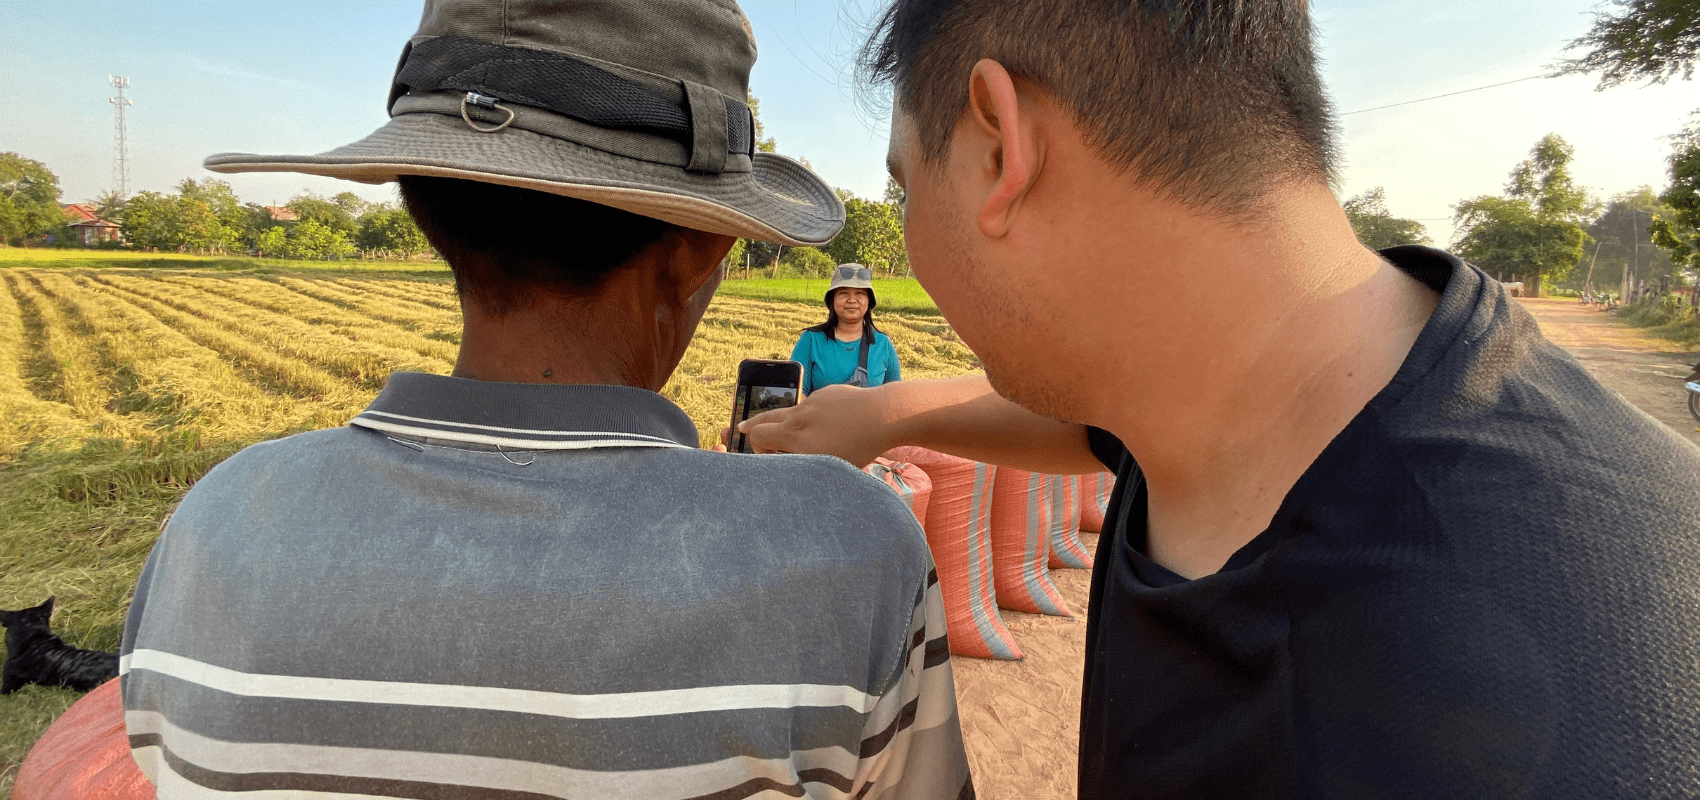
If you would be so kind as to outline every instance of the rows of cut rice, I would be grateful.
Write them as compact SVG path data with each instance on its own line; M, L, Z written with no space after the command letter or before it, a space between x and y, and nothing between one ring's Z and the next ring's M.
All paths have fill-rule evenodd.
M282 354L255 342L251 331L265 327L261 324L224 319L209 319L207 315L181 309L158 298L164 292L150 291L146 281L110 273L98 273L89 276L95 284L148 312L194 341L219 352L249 378L268 390L292 395L298 398L311 398L327 404L350 406L358 402L359 391L347 382L300 358Z
M106 405L110 395L106 379L115 364L87 334L86 326L72 314L67 314L53 292L44 288L36 271L7 274L7 278L23 309L35 319L41 330L39 364L47 370L36 379L37 390L44 398L68 405L79 418L93 425L103 435L113 438L122 438L134 432L125 420L109 411Z
M434 330L441 326L446 317L458 318L458 314L411 301L390 299L380 302L362 292L348 290L326 281L277 276L272 280L292 290L410 330Z
M441 359L423 357L412 348L392 346L338 331L332 327L284 314L266 314L255 322L263 322L256 336L280 350L313 362L363 388L375 390L380 387L390 371L401 369L432 372L446 367ZM155 298L167 301L181 309L193 311L209 319L240 324L255 319L255 309L239 300L208 290L217 279L203 279L192 284L178 283L168 299L156 294Z
M246 277L182 276L164 276L161 280L189 285L267 313L284 315L302 322L323 327L338 335L409 351L452 365L458 351L458 319L448 320L436 330L422 333L400 327L348 309L344 306L307 296L271 281Z
M68 405L47 400L37 395L23 376L25 363L36 358L12 282L9 278L0 280L0 406L6 410L0 422L0 459L9 459L28 444L74 436L87 425Z
M84 276L43 273L41 279L74 307L119 364L116 372L125 383L109 403L120 413L145 415L148 428L167 430L191 424L216 428L221 438L254 439L272 432L310 425L318 418L314 411L291 396L266 391L238 373L218 352L195 342L151 314Z
M420 281L407 281L383 279L371 279L342 278L334 280L335 284L353 291L413 302L446 311L458 318L460 311L459 302L452 289L452 285Z
M253 309L192 287L164 287L156 282L127 276L107 275L96 279L134 295L151 299L235 334L261 347L276 358L286 358L329 377L334 381L371 392L381 386L397 353L389 348L381 348L335 336L319 328L283 315L256 315ZM423 360L414 353L405 353L413 361Z

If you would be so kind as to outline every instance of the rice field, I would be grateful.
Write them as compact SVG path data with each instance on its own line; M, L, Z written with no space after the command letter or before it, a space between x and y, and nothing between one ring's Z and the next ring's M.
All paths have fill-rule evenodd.
M131 589L162 522L183 493L212 466L248 444L301 431L344 424L372 399L393 370L449 373L460 341L459 310L448 271L436 267L403 272L350 270L324 265L289 270L273 264L153 257L122 260L30 257L0 252L0 608L17 609L56 595L55 630L72 645L115 651ZM800 330L825 318L819 300L783 302L735 297L723 291L708 311L665 394L691 416L708 447L729 415L736 365L744 357L787 358ZM878 322L897 347L906 378L944 377L973 371L978 363L936 313L889 313L882 307ZM8 794L17 765L40 731L80 694L34 686L0 699L0 797ZM760 290L752 282L728 282L740 295Z

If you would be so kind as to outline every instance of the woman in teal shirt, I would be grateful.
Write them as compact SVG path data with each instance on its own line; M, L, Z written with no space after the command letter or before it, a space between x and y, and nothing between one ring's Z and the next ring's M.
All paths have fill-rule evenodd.
M869 388L900 380L900 367L895 349L888 337L874 328L871 312L877 303L871 283L871 270L858 264L845 264L838 267L824 298L829 314L826 322L804 330L790 357L803 365L803 390L805 394L827 385L846 384ZM866 369L862 371L864 350Z

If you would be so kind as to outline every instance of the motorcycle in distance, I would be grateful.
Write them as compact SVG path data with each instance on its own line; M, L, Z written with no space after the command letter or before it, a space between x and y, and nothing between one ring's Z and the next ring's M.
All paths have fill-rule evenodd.
M1700 363L1696 363L1694 371L1685 379L1685 387L1688 393L1687 405L1691 415L1700 422Z

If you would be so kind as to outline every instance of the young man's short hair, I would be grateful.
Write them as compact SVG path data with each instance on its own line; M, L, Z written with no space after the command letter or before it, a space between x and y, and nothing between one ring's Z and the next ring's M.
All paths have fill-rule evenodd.
M1271 184L1297 178L1332 182L1335 154L1330 108L1318 78L1306 0L896 0L879 21L861 56L864 76L895 85L897 104L915 123L924 158L937 163L947 151L950 134L967 105L967 76L979 58L998 60L1014 77L1034 80L1075 113L1083 131L1110 163L1135 172L1141 181L1198 207L1233 212L1249 207Z
M593 290L645 249L679 229L677 225L584 200L498 184L450 178L404 175L398 178L404 203L432 246L444 257L453 271L459 296L489 314L498 317L527 306L541 293L568 295Z

